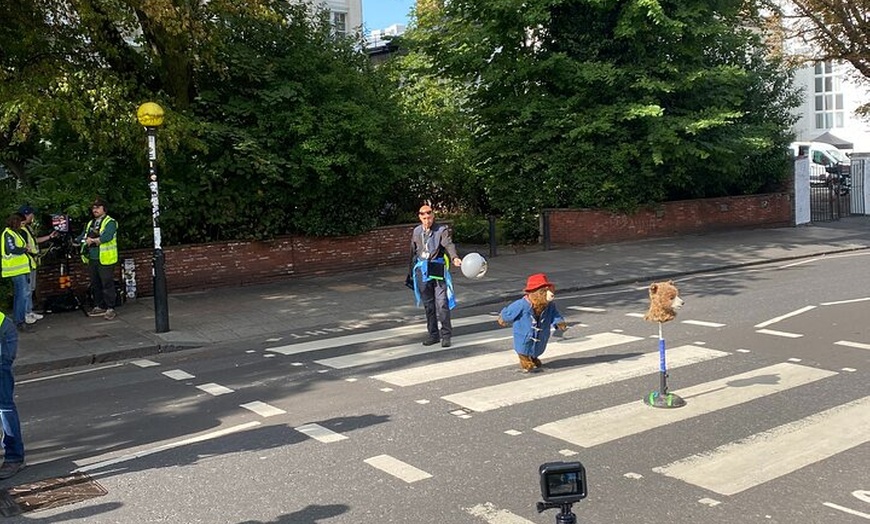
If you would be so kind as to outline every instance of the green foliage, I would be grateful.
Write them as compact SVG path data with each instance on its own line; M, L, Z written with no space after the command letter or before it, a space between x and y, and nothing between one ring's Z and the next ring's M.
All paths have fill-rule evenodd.
M738 1L704 2L553 0L453 0L419 14L419 45L434 61L435 69L470 87L467 108L474 114L474 152L493 210L525 224L544 207L583 207L630 211L646 204L680 198L695 198L755 192L778 184L788 164L780 152L788 142L789 108L796 106L783 68L765 58L759 37L745 28L751 23Z

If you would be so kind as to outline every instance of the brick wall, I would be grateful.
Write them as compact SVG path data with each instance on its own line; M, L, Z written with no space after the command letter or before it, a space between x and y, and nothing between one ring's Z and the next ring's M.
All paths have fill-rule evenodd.
M789 194L782 193L669 202L628 215L596 210L548 209L549 238L551 246L566 245L590 245L650 238L702 233L723 230L756 227L779 227L793 225L793 206Z
M243 241L174 246L164 248L167 288L170 293L263 283L295 277L332 274L348 270L350 263L356 269L407 264L409 238L414 224L380 228L355 237L282 237L269 241L253 242ZM671 202L629 216L595 210L546 210L550 227L549 239L552 245L586 245L750 227L780 227L794 224L790 195L776 194ZM134 258L136 266L137 291L139 296L153 296L151 263L154 249L121 250L121 259ZM40 269L36 308L41 306L44 297L58 292L59 263L47 261ZM87 267L76 257L70 264L70 275L74 289L84 297L89 280ZM117 278L122 278L119 266Z

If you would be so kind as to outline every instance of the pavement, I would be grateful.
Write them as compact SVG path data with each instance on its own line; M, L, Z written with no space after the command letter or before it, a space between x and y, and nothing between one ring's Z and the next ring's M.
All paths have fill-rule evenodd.
M272 284L168 294L169 332L156 333L153 296L131 299L117 309L118 315L113 321L88 317L81 312L48 314L34 325L32 331L20 334L16 374L21 375L159 354L166 352L231 344L261 344L268 338L280 339L282 344L314 334L381 323L420 323L421 340L426 336L422 309L415 307L412 293L404 286L406 266L401 265L354 273L298 278ZM489 257L488 246L458 246L461 255L476 251L488 257L488 272L481 279L471 280L453 270L458 304L452 315L460 319L464 307L491 304L502 304L519 297L529 274L544 271L560 293L581 291L613 285L636 283L643 286L658 280L711 271L860 250L870 249L870 216L856 216L833 222L794 227L729 231L582 247L563 247L545 251L536 246L521 249L499 247L495 257Z

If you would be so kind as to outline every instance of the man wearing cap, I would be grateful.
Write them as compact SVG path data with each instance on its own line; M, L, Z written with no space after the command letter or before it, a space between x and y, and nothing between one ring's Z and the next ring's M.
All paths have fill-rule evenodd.
M58 234L54 230L50 234L39 237L36 236L33 230L33 223L35 215L34 209L29 205L25 205L19 208L19 213L26 218L22 225L22 232L24 235L27 246L27 254L31 263L30 280L30 300L27 301L27 310L25 314L25 323L32 324L43 318L43 315L35 313L32 306L37 284L37 269L39 261L39 245L53 238Z
M450 261L458 267L462 264L446 224L435 224L434 219L434 212L430 205L424 205L419 208L418 214L421 224L413 230L411 242L411 262L410 273L418 306L422 303L426 312L428 337L422 344L428 346L436 344L440 341L442 347L450 347L452 331L450 310L455 307L452 280L449 270Z
M115 267L118 261L117 236L117 224L116 220L107 215L105 202L98 198L92 204L92 211L93 217L77 240L81 245L82 260L89 265L92 292L94 300L94 307L88 313L91 317L101 316L108 320L113 320L116 316L115 308L117 297L114 280L115 272Z
M12 477L24 468L25 453L18 412L14 400L14 383L13 364L17 355L18 339L17 330L3 312L0 312L0 423L2 423L2 446L4 453L3 463L0 467L0 480Z

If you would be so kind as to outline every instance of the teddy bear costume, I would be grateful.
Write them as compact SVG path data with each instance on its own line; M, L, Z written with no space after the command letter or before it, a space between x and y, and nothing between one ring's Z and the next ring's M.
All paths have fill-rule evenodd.
M525 372L543 366L539 358L545 351L548 343L553 325L557 326L561 331L567 329L567 325L553 301L554 297L555 287L542 272L529 276L524 291L526 295L503 308L500 313L498 323L502 326L513 325L513 334L514 348L519 357L520 365Z

